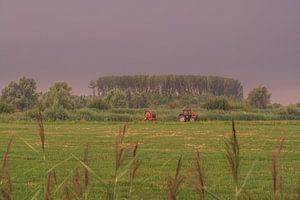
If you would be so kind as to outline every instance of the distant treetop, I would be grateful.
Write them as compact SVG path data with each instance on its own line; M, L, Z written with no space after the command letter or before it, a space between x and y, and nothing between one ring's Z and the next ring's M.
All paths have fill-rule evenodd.
M93 93L96 92L98 96L102 96L106 95L110 90L117 89L124 91L129 91L135 93L139 93L146 92L151 94L168 95L173 95L177 96L184 95L207 95L224 96L236 98L243 98L243 87L239 80L228 78L213 76L189 75L152 75L154 76L146 75L134 75L132 76L108 76L100 77L97 81L92 81L89 83L93 83L93 87L89 87L93 89Z

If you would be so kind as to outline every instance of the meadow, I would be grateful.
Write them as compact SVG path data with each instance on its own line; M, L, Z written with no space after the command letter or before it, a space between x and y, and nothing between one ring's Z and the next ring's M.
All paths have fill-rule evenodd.
M53 199L64 199L68 187L71 194L73 186L72 179L76 168L80 168L80 173L83 177L83 166L81 160L83 156L85 144L89 145L88 154L89 180L87 199L106 199L105 194L107 189L103 182L109 183L114 178L116 157L115 148L115 135L124 124L120 122L44 122L45 134L45 151L43 155L36 122L21 121L16 123L8 122L0 122L0 156L4 155L10 139L13 135L13 141L9 155L9 171L13 185L12 195L14 199L44 199L44 189L47 184L47 171L55 169L57 182L53 190ZM208 192L215 195L220 199L234 199L234 186L230 167L225 154L225 139L231 135L232 128L230 121L221 121L205 122L204 121L192 123L166 122L132 122L128 123L128 129L125 140L128 145L138 142L137 156L140 162L132 188L132 193L130 190L127 171L120 179L116 191L119 199L167 199L167 177L170 175L174 177L178 160L182 155L182 168L180 172L185 178L178 194L178 199L199 199L198 195L194 188L196 173L195 167L196 155L196 148L200 151L204 169L204 176L206 188ZM244 192L253 199L272 199L273 193L272 170L272 152L278 148L280 139L284 138L282 153L279 158L278 170L282 180L282 187L284 192L289 194L290 199L296 199L296 184L300 177L300 121L236 121L237 136L240 144L241 165L240 178L242 183L245 179L254 161L253 169L246 183ZM206 194L206 199L215 199L212 195Z

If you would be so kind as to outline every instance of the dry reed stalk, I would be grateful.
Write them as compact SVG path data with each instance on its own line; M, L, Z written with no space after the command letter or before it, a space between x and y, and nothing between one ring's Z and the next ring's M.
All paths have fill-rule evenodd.
M279 157L282 151L285 139L283 138L281 138L277 150L274 150L272 154L272 171L273 189L273 199L282 199L284 198L283 185L282 176L279 176L279 172L278 168L279 164ZM286 196L285 196L285 197L289 198Z
M203 165L201 160L200 153L199 149L197 149L196 154L196 170L198 178L198 183L196 187L196 189L199 195L199 199L202 200L206 199L205 198L205 189L204 174Z
M84 181L85 191L87 191L88 183L89 185L89 173L87 168L85 166L84 169ZM84 150L83 162L87 167L88 165L88 156L89 146L90 145L86 144Z
M296 186L297 190L297 200L300 200L300 178L297 183L297 188Z
M42 146L43 154L45 150L45 135L43 121L43 117L41 111L39 110L37 115L36 118L37 121L39 134Z
M75 173L72 180L73 182L73 187L76 195L79 200L82 196L83 196L81 183L80 179L80 175L79 170L77 167L75 170Z
M51 200L52 198L52 194L51 196L52 191L57 183L56 174L54 170L51 170L48 174L46 189L45 196L44 200Z
M122 144L123 144L126 134L128 127L126 123L123 128L124 129L120 129L118 133L116 135L116 139L115 146L116 152L115 172L117 173L121 165L124 160L124 153L125 149Z
M68 188L66 186L65 188L65 195L66 195L64 199L65 200L73 200L73 199L70 193Z
M130 180L130 194L132 191L132 186L136 176L136 173L140 165L140 161L137 158L137 152L138 146L138 142L136 142L134 146L133 153L133 161L130 167L129 182Z
M232 121L232 134L230 138L225 141L225 146L226 156L230 166L233 178L235 184L236 192L236 196L238 193L239 176L240 166L240 147L237 138L234 121ZM237 196L236 197L237 199Z
M289 196L288 193L286 193L284 199L285 200L289 200Z
M277 191L277 187L278 183L277 178L277 164L278 156L277 158L278 154L274 152L273 151L272 158L272 171L273 187L273 192L274 196L276 195Z
M180 157L177 164L176 173L174 179L170 176L168 176L167 181L167 188L168 190L167 195L167 199L170 200L175 200L177 199L177 195L179 191L180 187L183 182L184 178L180 173L182 165L182 158Z

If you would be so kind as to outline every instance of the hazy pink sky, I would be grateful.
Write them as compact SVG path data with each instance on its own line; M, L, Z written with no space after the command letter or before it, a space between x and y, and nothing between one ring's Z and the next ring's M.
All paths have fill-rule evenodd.
M100 76L116 74L188 74L217 75L236 78L240 80L244 86L246 96L250 88L260 84L266 85L272 94L272 102L289 103L300 102L300 0L153 0L5 0L0 0L0 90L10 81L24 75L35 78L38 82L39 90L45 90L56 80L65 80L69 82L77 93L91 93L87 88L89 80L96 79Z

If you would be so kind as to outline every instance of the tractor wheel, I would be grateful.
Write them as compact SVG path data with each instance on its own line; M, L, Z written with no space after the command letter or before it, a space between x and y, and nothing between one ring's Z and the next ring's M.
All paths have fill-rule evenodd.
M195 122L195 118L191 117L193 118L190 118L190 122Z
M181 122L185 122L185 116L183 115L179 115L179 121Z

